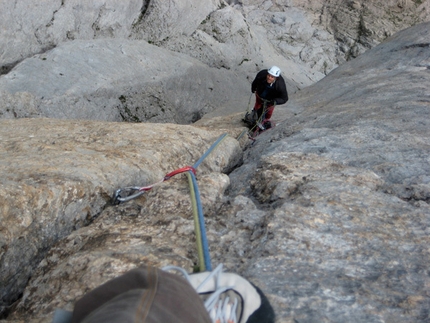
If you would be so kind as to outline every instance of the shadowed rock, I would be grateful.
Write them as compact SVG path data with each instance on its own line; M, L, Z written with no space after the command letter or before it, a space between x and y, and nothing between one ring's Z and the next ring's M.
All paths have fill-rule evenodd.
M236 97L236 93L232 89L237 86L236 90L248 88L248 81L239 82L234 74L221 70L208 68L200 62L185 55L165 50L142 41L134 41L119 39L102 39L91 41L75 41L66 43L45 54L37 55L21 63L8 74L0 77L0 118L45 117L67 119L87 119L111 121L189 123L197 120L206 113Z

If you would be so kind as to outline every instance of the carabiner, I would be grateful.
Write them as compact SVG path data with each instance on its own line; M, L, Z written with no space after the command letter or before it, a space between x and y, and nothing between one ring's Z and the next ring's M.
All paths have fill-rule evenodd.
M114 193L112 199L112 203L113 205L117 205L121 203L129 201L142 195L145 193L145 190L141 190L141 188L139 187L125 187L127 188L117 189ZM122 195L122 193L124 193L127 195ZM135 192L137 193L132 193Z

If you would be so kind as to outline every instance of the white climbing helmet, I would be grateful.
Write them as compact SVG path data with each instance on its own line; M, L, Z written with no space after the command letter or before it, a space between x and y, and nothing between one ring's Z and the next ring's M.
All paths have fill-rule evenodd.
M272 75L272 76L279 77L281 73L281 72L280 68L276 66L272 66L268 71L268 73Z

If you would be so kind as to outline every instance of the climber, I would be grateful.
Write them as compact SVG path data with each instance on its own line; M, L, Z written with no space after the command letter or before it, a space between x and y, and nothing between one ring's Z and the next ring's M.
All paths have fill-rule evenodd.
M282 105L288 101L288 95L285 82L281 74L280 68L276 66L273 66L269 69L265 69L258 72L251 86L251 91L256 94L256 101L253 109L259 121L258 125L262 131L272 126L270 119L274 111L275 105Z

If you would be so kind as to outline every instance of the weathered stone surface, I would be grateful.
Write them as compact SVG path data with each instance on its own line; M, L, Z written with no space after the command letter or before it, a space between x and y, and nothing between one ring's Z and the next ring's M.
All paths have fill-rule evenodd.
M195 32L189 36L185 35L169 38L156 44L161 47L184 53L201 61L210 66L235 71L238 81L246 80L250 84L258 71L276 64L285 72L287 82L291 93L298 89L311 84L324 76L316 67L304 65L302 61L296 59L296 52L293 56L283 56L276 47L283 44L271 44L263 27L255 25L258 20L251 16L247 17L240 11L230 6L227 6L212 13L203 21ZM301 19L302 23L306 22L301 11L296 9L295 14L301 16L298 18L294 17L290 19ZM285 28L281 28L280 33L285 33ZM240 92L236 92L239 96L243 99ZM286 16L292 16L289 12ZM275 29L270 25L271 30Z
M383 1L377 0L345 1L341 0L312 0L308 1L294 0L271 1L257 0L246 0L241 2L241 6L235 6L244 13L254 30L260 25L262 37L269 39L276 51L280 51L281 55L294 61L300 65L306 65L312 68L314 73L308 76L318 80L318 73L327 73L337 66L375 46L398 31L430 19L430 1L394 0Z
M22 0L12 0L4 4L0 13L0 38L2 42L0 49L0 74L6 74L18 63L37 54L48 51L64 42L105 38L130 39L141 39L175 51L186 53L213 66L233 69L248 75L250 68L260 68L275 64L292 73L291 80L300 88L311 84L351 57L355 57L401 29L429 20L430 10L429 1L394 0L386 1L373 0L359 1L322 0L302 1L289 0L277 1L256 0L236 1L203 0L198 2L187 0L159 1L135 1L102 0L91 4L81 0L40 2L30 4Z
M182 178L175 178L154 189L135 202L108 208L89 226L76 231L51 250L39 266L34 276L39 277L32 282L17 311L24 311L24 316L33 311L41 314L40 299L47 299L42 312L46 315L45 322L51 322L53 309L64 306L72 310L75 300L90 290L128 270L144 264L160 267L173 264L192 270L193 266L198 264L190 195L188 184L185 176ZM214 208L218 203L230 182L227 175L218 173L209 173L199 177L199 187L206 216L212 216ZM43 288L47 283L54 288Z
M1 71L0 84L0 118L45 117L98 120L191 123L218 107L236 111L244 110L240 103L246 101L250 83L258 70L277 64L284 72L290 93L314 83L340 64L374 46L396 31L429 18L429 2L395 1L346 2L337 0L317 1L265 1L259 0L227 3L216 0L207 0L196 3L188 0L162 1L128 1L105 0L89 4L80 0L41 2L31 5L21 0L8 1L0 13L0 59ZM136 39L143 39L161 48L156 48Z
M429 320L429 284L430 202L429 117L430 94L427 86L430 82L430 24L426 23L397 34L389 40L330 73L324 80L297 93L288 104L288 109L277 108L275 117L282 120L277 127L261 136L245 158L245 164L231 174L230 197L252 196L256 201L257 208L265 212L264 235L254 249L248 252L249 257L242 266L244 274L272 293L270 298L276 305L280 317L279 322L303 321L352 322L425 322ZM220 254L220 261L231 260L230 267L234 268L233 258L242 254L233 250L231 254ZM225 213L234 213L236 209L232 208Z
M201 186L212 264L224 263L226 269L240 274L254 282L266 292L277 313L277 322L429 322L430 202L430 108L430 22L401 32L366 53L336 69L321 81L294 94L286 106L276 107L274 116L277 126L259 136L255 144L244 147L243 163L226 176L223 172L240 163L242 155L237 140L231 139L217 149L218 154L202 169ZM54 244L33 274L21 299L6 322L49 322L55 307L70 308L75 300L87 290L143 262L159 266L169 263L178 264L190 271L196 262L196 250L186 179L175 178L130 203L117 206L106 206L90 225L81 227ZM150 128L148 123L131 125L91 122L61 121L61 137L47 126L36 128L47 133L35 143L21 130L12 127L21 123L31 130L30 122L50 122L55 124L60 121L17 120L1 121L1 132L8 123L5 159L15 148L28 164L34 163L37 173L29 177L28 168L2 167L11 179L5 189L13 191L22 176L30 187L46 171L35 166L48 164L35 159L36 154L48 151L45 144L59 141L56 155L63 160L61 170L76 183L88 183L91 187L82 189L82 193L94 192L93 202L107 200L108 192L117 187L157 180L170 170L167 165L190 164L223 132L222 125L226 125L234 138L240 133L240 115L199 120L199 127L164 125ZM78 163L78 156L92 153L99 157L95 166L87 156L84 165ZM179 133L170 136L167 145L159 141L169 128ZM54 180L60 166L52 158L50 174ZM68 124L73 125L76 139L65 138ZM79 127L90 128L100 134L93 138L89 129L82 133ZM6 163L18 166L22 157ZM66 153L74 139L73 154ZM116 167L122 171L107 171ZM21 203L31 203L25 197ZM55 184L48 179L45 185Z
M33 3L23 0L13 0L2 3L2 9L0 13L0 37L2 44L0 51L0 65L5 72L17 62L55 47L63 42L77 39L120 38L125 39L138 32L140 37L153 38L155 33L163 38L177 34L188 33L196 27L210 12L214 11L219 0L204 0L191 4L188 0L160 1L146 1L136 0L130 1L106 0L91 2L79 0L62 1L58 0Z
M1 175L0 198L1 209L0 218L0 273L2 306L16 299L24 288L35 267L54 243L71 232L91 222L111 200L114 190L121 187L133 185L145 186L159 181L170 171L195 163L208 148L225 130L208 131L201 128L168 124L160 124L155 128L150 124L109 123L85 121L63 121L50 119L1 120L0 135L2 143L0 150L0 171ZM223 149L216 150L198 167L198 174L227 172L241 162L242 151L237 141L229 135L223 142ZM240 131L232 129L230 133L237 137Z
M249 90L247 81L238 82L237 75L224 70L210 68L196 60L182 54L173 52L151 45L144 41L133 41L121 39L101 39L92 41L79 40L65 43L49 52L35 56L24 61L8 74L0 77L0 118L12 118L40 116L44 117L68 119L89 119L111 121L190 123L198 119L204 114L229 101L237 99L237 92Z
M317 154L296 152L284 153L279 152L262 159L258 165L254 178L249 182L252 194L257 200L258 209L263 209L264 222L254 224L245 237L262 236L254 244L253 248L241 246L233 249L226 246L220 258L234 268L239 256L242 261L241 268L244 274L265 290L270 291L271 299L277 309L279 323L299 321L310 322L322 320L329 322L425 322L428 318L429 295L427 287L429 283L427 263L430 256L428 247L429 239L430 212L427 202L418 207L382 191L385 181L374 172L343 164ZM232 182L238 182L239 178L232 176ZM242 214L248 210L239 209Z
M173 38L182 35L191 35L205 18L212 12L221 6L221 0L205 0L196 2L192 0L176 0L168 2L157 0L159 1L152 1L144 2L144 8L138 21L133 24L133 30L132 37L145 39L151 42L160 41L171 37Z

